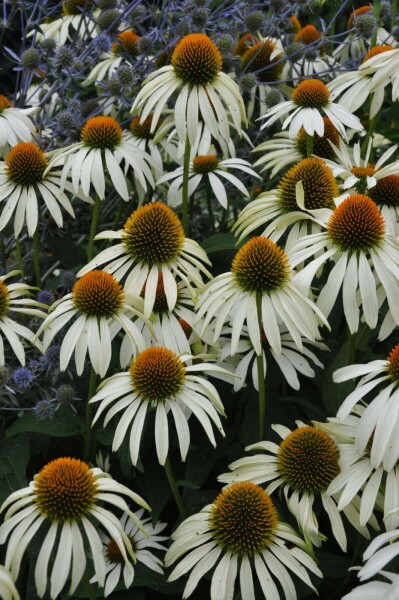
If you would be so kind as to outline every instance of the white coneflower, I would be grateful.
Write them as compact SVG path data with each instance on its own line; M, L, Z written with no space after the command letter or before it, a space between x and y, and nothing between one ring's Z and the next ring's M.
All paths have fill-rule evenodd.
M132 213L121 231L106 231L97 235L95 239L108 239L121 240L117 244L100 252L89 264L78 272L79 277L104 264L104 270L113 274L119 281L125 277L125 292L140 296L144 288L144 315L149 318L154 305L159 276L162 273L165 293L169 310L173 309L177 300L177 280L182 279L190 290L193 283L195 287L203 287L202 275L212 277L202 263L210 264L205 252L197 242L185 237L181 222L169 207L159 202L144 205Z
M331 258L335 263L317 301L317 306L328 317L342 288L343 307L346 320L352 334L358 330L362 307L362 315L371 329L376 328L379 311L379 302L377 296L377 285L381 302L386 298L394 319L399 325L399 307L397 301L399 290L399 273L397 267L399 260L399 249L396 239L387 232L384 220L377 206L369 197L359 194L351 194L333 211L326 211L326 218L318 223L325 226L325 231L300 239L290 250L293 266L297 265L311 256L316 256L298 275L296 281L304 290L308 290L316 273L321 266Z
M148 411L155 407L155 435L156 449L159 462L164 465L167 458L169 447L169 434L168 415L172 415L178 436L181 458L185 460L190 442L190 433L188 425L188 418L192 413L199 420L213 446L217 445L212 428L212 422L224 437L224 433L219 415L224 415L224 409L216 388L208 381L196 373L225 372L222 368L214 364L202 363L191 364L193 357L189 355L179 356L169 349L162 347L151 347L138 354L127 373L119 373L104 381L90 403L101 402L95 417L94 422L107 410L103 424L108 425L111 418L122 411L122 416L115 430L112 449L116 451L121 445L127 433L128 428L131 427L129 442L130 455L133 465L137 463L145 418Z
M25 363L25 351L24 346L21 340L26 340L33 344L35 341L35 334L24 325L14 318L20 314L30 315L45 319L47 313L43 311L44 305L31 298L26 297L33 288L25 283L15 283L5 284L6 279L20 273L18 271L12 271L0 277L0 366L5 365L4 338L7 340L13 352L23 366ZM41 344L36 344L39 348Z
M264 376L267 376L268 359L275 361L283 376L289 385L297 391L300 387L298 373L308 377L315 377L315 372L311 366L311 361L320 368L324 368L322 364L314 353L306 345L322 350L328 350L327 346L319 342L311 342L303 339L303 349L299 352L293 338L283 325L279 325L281 332L281 354L276 353L269 345L265 335L261 335L263 361L264 365ZM237 391L245 385L247 374L252 362L251 374L253 386L259 392L258 369L255 351L249 339L247 328L243 326L235 355L237 363L234 367L234 373L236 377L234 381L234 390ZM219 357L222 365L225 359L231 355L231 338L222 342ZM223 333L229 333L228 329Z
M144 349L145 345L144 339L136 324L132 321L132 317L143 317L142 313L135 307L140 304L139 299L126 295L125 291L115 277L104 271L94 270L79 278L76 282L71 292L53 305L52 310L39 329L37 336L44 332L43 345L45 351L54 338L69 321L77 317L70 326L61 343L60 356L60 368L63 372L67 367L74 351L77 374L82 375L87 352L90 358L94 371L104 377L111 361L112 349L112 340L121 329L130 341L130 348L133 355Z
M367 395L378 386L382 384L381 389L375 397L370 401L362 415L356 434L355 448L359 453L363 453L369 443L371 444L370 455L371 464L376 470L381 464L386 471L391 471L395 466L399 458L399 417L397 407L399 399L399 344L392 349L386 360L376 360L366 364L350 365L337 370L333 375L334 382L338 383L361 376L363 376L354 391L349 394L339 409L337 415L340 420L348 416L355 406L361 401L365 400Z
M261 172L271 169L270 177L274 177L279 172L294 163L298 163L303 159L307 158L307 142L305 130L302 127L295 139L291 139L286 131L275 134L272 139L266 141L254 148L253 152L262 153L262 156L254 163L254 167L262 167ZM316 133L313 138L313 154L322 159L333 159L335 155L334 151L328 140L330 140L335 146L339 145L340 136L337 130L327 117L323 117L324 125L324 133L322 137Z
M20 142L31 141L32 135L37 129L29 117L33 113L38 109L35 108L21 109L13 107L12 103L4 95L0 95L0 157L6 155L9 151L11 147L16 145Z
M353 145L353 148L349 148L345 143L341 142L339 146L333 145L336 160L325 159L326 164L331 168L335 177L343 180L343 189L348 189L354 187L361 193L370 193L380 179L399 173L399 161L397 160L392 163L385 164L397 149L397 145L393 145L385 151L375 164L371 165L369 161L372 147L372 140L370 140L364 160L361 157L361 146L360 141Z
M188 177L188 196L190 197L204 180L209 183L214 195L223 208L227 209L228 203L224 180L231 183L232 185L248 198L250 193L243 184L240 179L228 172L228 169L234 169L248 174L258 179L262 179L251 167L250 163L244 160L236 158L231 158L223 160L219 160L217 155L211 154L206 155L197 155L190 163ZM175 207L181 204L182 199L183 175L184 167L179 167L172 172L162 176L157 182L158 185L167 181L172 181L167 194L168 203L171 207Z
M266 492L271 494L277 489L283 489L288 508L297 520L301 532L313 545L320 546L325 537L320 531L313 507L316 500L320 499L323 508L329 519L333 535L342 549L346 551L347 543L345 529L335 501L326 491L329 485L339 472L339 449L330 436L314 427L301 425L293 431L281 425L271 425L283 441L278 445L268 441L262 441L247 447L246 450L260 450L265 453L240 459L229 465L232 473L225 473L217 479L228 484L235 481L251 481L257 484L267 483ZM358 514L353 506L345 507L347 516L351 522L363 535L368 536L367 528L360 526Z
M125 31L118 34L116 40L112 45L111 52L104 53L101 57L103 59L97 63L92 69L82 85L87 86L94 82L99 82L112 75L126 58L133 59L137 57L138 53L137 43L140 38L137 34L132 31Z
M385 52L388 52L394 48L388 45L376 46L370 49L363 59L362 65L355 71L350 71L340 74L328 85L334 99L340 96L339 103L351 112L356 112L367 100L372 93L372 98L370 106L370 118L374 118L379 111L383 103L384 99L385 88L382 84L372 92L373 86L373 76L374 70L373 63L370 59Z
M359 452L355 444L365 407L360 405L353 408L353 413L344 418L329 418L327 423L313 423L319 428L333 436L338 446L340 454L339 462L341 471L330 484L327 493L339 498L338 509L348 506L356 496L360 495L360 504L359 517L361 525L366 525L373 516L373 510L383 508L385 529L391 530L399 526L399 515L396 510L398 501L399 479L399 468L396 464L389 470L384 469L383 465L374 467L370 458L370 449L372 442L372 437L363 452ZM384 489L383 499L379 492Z
M303 550L305 546L303 541L292 528L279 520L277 511L270 497L261 487L249 482L231 484L218 495L214 502L185 520L172 535L173 542L165 557L165 565L168 567L179 560L168 580L173 581L191 571L183 593L183 598L188 598L193 592L204 575L216 566L211 581L210 600L228 600L234 596L236 577L239 576L239 588L243 600L252 600L259 597L271 598L280 600L281 593L274 582L275 577L283 591L283 596L287 599L295 597L295 590L292 574L299 578L308 586L314 590L308 571L320 577L323 575L311 557Z
M65 182L70 172L74 192L81 190L88 196L92 185L100 200L105 198L105 175L107 172L115 189L125 201L129 201L129 193L126 180L125 172L131 169L136 183L146 192L149 185L154 188L154 181L150 166L155 166L150 155L131 142L128 134L123 132L120 126L114 118L109 116L95 116L86 121L81 132L81 141L56 152L48 168L63 161L62 177L60 181ZM121 161L125 161L125 169L120 166Z
M159 522L152 526L150 518L142 519L145 510L140 510L135 513L136 521L133 521L128 514L124 514L120 519L120 525L126 535L130 541L135 555L135 561L144 565L149 569L158 573L163 574L162 561L149 550L160 550L164 551L167 549L159 543L168 539L168 537L159 535L165 528L168 524ZM135 572L132 561L125 562L123 555L114 537L108 535L101 531L99 533L103 546L103 551L106 567L104 593L104 597L108 597L114 590L122 578L125 586L127 589L131 587L134 580ZM144 528L145 526L145 533L136 525L139 520ZM97 583L99 579L95 575L90 581L90 583Z
M74 32L74 35L81 37L84 35L86 40L92 38L96 37L101 30L97 26L96 22L100 13L100 9L93 7L93 0L62 0L62 16L48 22L44 22L40 23L40 32L35 29L28 33L28 37L35 35L35 39L38 41L49 38L54 39L59 46L63 46L71 37L71 28Z
M230 272L218 275L205 287L198 304L198 320L204 318L202 330L203 332L215 318L214 342L218 339L224 324L229 321L232 327L231 355L235 355L243 326L246 321L251 342L258 356L262 354L261 331L262 329L271 347L278 354L282 353L280 323L284 324L291 335L296 346L302 351L304 338L313 341L319 338L319 323L329 326L324 316L315 305L295 284L289 256L271 240L264 237L254 237L239 249L234 258Z
M307 79L293 89L291 100L280 103L271 109L261 118L266 120L261 129L269 126L288 113L292 113L285 120L282 126L283 130L289 127L289 134L291 138L295 138L302 127L305 129L306 133L313 137L316 132L321 137L324 133L324 127L323 114L328 117L343 138L347 139L345 127L361 131L363 126L358 118L342 106L332 102L329 86L317 79Z
M48 525L48 530L37 558L34 572L37 594L42 599L50 582L50 598L58 598L70 575L71 580L68 594L73 594L85 573L86 564L85 541L90 546L96 575L100 586L104 587L106 568L99 531L102 527L113 537L125 563L129 563L130 558L135 560L134 549L120 522L110 510L103 507L103 503L107 503L122 510L142 528L141 522L129 508L124 497L128 498L143 508L150 510L146 502L137 494L112 479L110 475L103 473L99 468L90 469L86 463L74 458L58 458L44 466L28 486L11 494L2 505L1 511L5 511L5 521L0 527L0 543L4 544L8 538L5 565L9 568L14 579L18 576L22 559L30 542L43 525ZM48 572L52 555L55 561L51 564L51 576Z
M71 217L75 216L70 200L63 190L73 194L72 184L68 181L63 181L60 170L55 164L49 165L49 157L36 144L29 142L22 142L15 146L6 157L4 163L0 163L0 204L2 208L0 216L0 231L4 229L14 214L14 226L15 236L18 237L25 223L29 236L33 237L38 225L39 215L42 211L39 207L39 199L45 206L59 228L63 226L62 206ZM90 197L79 195L80 198L92 204Z
M243 208L233 228L240 241L261 226L268 225L261 235L268 237L277 242L289 227L290 231L287 241L287 248L298 239L308 235L309 215L308 211L314 211L324 213L325 209L333 209L340 199L338 186L331 170L324 161L316 157L311 157L304 159L289 169L281 179L276 189L261 193L257 198ZM320 230L322 226L312 223L313 233ZM297 187L301 181L301 188Z
M207 35L200 33L194 33L186 36L178 42L173 52L170 65L162 67L150 75L145 81L132 106L132 112L141 111L141 123L147 118L150 113L154 113L152 131L154 131L156 124L167 102L174 92L179 90L174 109L175 124L180 140L185 143L187 137L192 146L195 142L201 118L215 138L222 136L225 140L230 140L229 116L240 133L242 123L246 124L245 107L237 85L228 75L222 72L222 57L217 47Z

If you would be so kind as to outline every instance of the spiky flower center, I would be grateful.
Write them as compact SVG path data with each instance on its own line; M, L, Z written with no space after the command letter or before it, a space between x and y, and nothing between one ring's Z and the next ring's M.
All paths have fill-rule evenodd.
M97 116L88 120L83 127L81 134L81 140L85 145L93 148L108 149L113 149L122 141L122 129L114 118L106 116Z
M313 43L321 38L321 33L312 25L307 25L299 30L295 35L293 39L295 41L300 42L306 45Z
M88 10L93 6L93 0L63 0L62 5L62 11L64 15L74 15L81 14L85 8Z
M294 103L301 107L308 108L314 108L319 109L328 105L330 100L330 93L326 85L322 81L315 79L307 79L296 86L292 94L291 98Z
M283 480L292 488L300 492L319 493L325 491L331 482L339 474L339 450L328 434L311 426L305 426L297 429L290 433L281 443L277 455L277 469Z
M194 158L192 164L194 172L200 174L207 174L212 171L216 170L219 162L216 155L204 155L202 156L198 156Z
M316 132L313 137L313 153L322 158L327 159L332 159L335 157L335 153L329 142L329 140L336 146L338 146L340 138L338 131L328 117L323 117L324 125L324 132L323 136L319 136ZM306 158L307 154L307 135L305 129L302 127L296 139L296 145L297 149L303 158Z
M12 108L13 106L13 105L4 95L0 95L0 115L5 109Z
M291 270L288 258L284 251L276 244L272 241L264 237L254 237L243 246L237 253L234 258L231 269L234 277L239 286L246 292L270 293L279 289L289 280Z
M335 205L333 200L339 193L338 187L332 172L330 168L319 158L312 157L304 159L297 164L290 168L280 181L277 187L281 205L284 212L300 211L296 198L296 186L299 181L302 181L305 200L305 209L312 210L322 208L333 208Z
M0 278L0 319L5 316L8 310L10 303L10 297L8 287Z
M72 297L75 308L82 313L88 316L111 318L115 316L123 306L125 302L125 295L121 285L112 275L104 271L98 270L94 270L84 275L75 282L72 291Z
M376 173L375 172L374 168L370 167L363 167L359 166L361 167L354 167L351 169L351 173L360 178L363 177L372 176Z
M259 82L272 82L277 81L280 79L283 67L283 62L278 62L282 57L281 53L271 59L271 55L276 50L276 46L271 40L267 39L257 43L245 51L241 58L241 68L249 73L256 73Z
M184 231L181 222L170 208L158 201L141 207L134 212L125 223L123 231L122 242L127 252L136 260L150 266L166 264L176 260L182 249L184 242Z
M399 382L399 344L397 344L391 351L387 358L388 367L388 371L392 378L398 380Z
M353 194L344 200L334 211L329 220L327 229L330 239L343 251L365 251L379 246L383 239L385 231L385 224L382 216L376 205L369 197L358 194Z
M95 478L89 467L85 462L72 458L59 458L45 465L39 473L34 478L34 488L35 502L42 515L51 521L62 522L79 519L89 514L95 502L95 498L98 488Z
M151 132L152 120L152 114L151 114L140 124L140 117L135 117L130 124L130 129L133 135L138 138L143 139L149 140L154 138L155 133L161 124L161 120L159 119L154 132Z
M257 40L255 36L251 33L246 33L240 38L235 46L232 51L233 55L242 57L248 49L250 47L256 44Z
M213 83L222 68L222 57L220 52L214 43L207 35L198 33L185 36L177 45L172 55L171 62L177 77L185 83L204 86Z
M399 176L395 175L392 175L379 179L376 184L368 192L369 195L378 207L387 206L399 208Z
M106 558L108 562L116 565L124 564L125 560L121 552L119 547L114 538L111 538L108 543L105 550ZM135 551L135 542L133 536L127 536L132 545L133 551Z
M394 47L390 45L382 45L378 46L375 46L368 51L364 57L362 62L364 63L368 60L377 55L390 51L394 49Z
M8 154L5 161L7 177L12 182L19 185L33 185L42 181L44 172L48 164L48 160L44 152L37 146L33 143L27 142L23 142L16 145Z
M209 525L212 535L222 547L231 553L240 556L251 556L261 552L273 542L276 536L278 521L277 511L268 494L259 486L250 482L232 483L218 495L212 506L209 518Z
M132 363L129 371L133 389L135 393L146 401L161 402L174 398L179 392L184 384L186 372L184 365L177 354L171 350L163 347L150 347L139 354Z
M112 48L112 52L115 54L122 52L128 53L133 58L137 56L138 54L137 42L139 41L140 37L132 31L127 31L120 33L117 37L116 42L113 43Z

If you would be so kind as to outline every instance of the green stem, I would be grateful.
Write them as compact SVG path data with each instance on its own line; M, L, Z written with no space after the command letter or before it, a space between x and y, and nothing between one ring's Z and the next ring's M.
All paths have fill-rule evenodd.
M259 439L263 441L265 433L265 428L266 399L265 376L264 370L263 355L263 350L260 355L256 357L258 374L259 402ZM263 331L262 326L261 303L262 298L261 293L257 293L256 298L257 315L261 336Z
M37 227L33 235L33 247L34 269L37 288L41 288L41 282L40 259L40 248L39 231Z
M375 46L377 42L377 36L379 23L380 13L381 4L381 0L374 0L373 5L373 16L375 17L377 25L376 28L375 32L371 40L371 47Z
M97 375L92 366L91 371L88 396L86 406L86 428L84 442L84 460L87 462L90 458L92 439L92 405L89 401L94 395L96 390L97 384Z
M307 154L307 158L310 158L313 152L313 136L309 135L311 134L306 133L306 142Z
M368 145L369 141L375 130L379 115L378 114L369 120L369 126L368 131L361 148L361 152L364 154L367 150ZM372 150L369 159L370 163L372 160L372 155L373 153Z
M88 261L92 260L94 253L94 238L96 234L99 217L101 202L100 198L96 195L95 203L93 209L91 224L87 256Z
M394 27L396 23L396 19L398 4L397 0L392 0L391 3L391 25L392 29Z
M95 600L97 597L93 587L90 583L87 573L85 572L83 576L81 581L87 597L87 599L91 600Z
M212 192L210 184L208 179L206 186L206 193L207 205L211 226L211 232L215 234L215 224L214 215L212 207L212 196L211 192Z
M186 519L186 513L184 505L174 477L169 457L167 457L164 466L168 481L173 495L176 503L178 507L180 515L181 515L182 519Z
M21 245L20 241L18 237L15 238L16 246L16 256L19 267L19 269L21 272L21 279L24 278L24 265L23 261Z
M189 234L189 216L188 191L189 175L190 157L190 153L191 147L189 139L187 134L185 145L184 159L183 170L182 195L182 222L184 231L187 238Z
M352 334L350 332L348 328L348 361L348 365L355 364L356 360L356 333Z

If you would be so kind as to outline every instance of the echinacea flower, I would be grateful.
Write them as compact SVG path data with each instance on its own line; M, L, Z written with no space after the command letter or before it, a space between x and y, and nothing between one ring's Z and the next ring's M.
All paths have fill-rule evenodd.
M246 205L240 214L233 228L240 241L261 226L268 225L261 235L277 241L290 226L290 233L287 243L288 248L295 240L308 234L309 215L308 210L315 211L326 209L333 209L339 200L339 191L338 186L331 170L324 161L316 157L310 157L302 160L297 164L290 168L280 180L276 189L261 193L256 199ZM313 232L319 231L321 227L314 224ZM301 193L301 200L305 208L299 206L299 193ZM297 187L301 181L301 190Z
M247 447L246 450L260 450L264 453L240 459L228 466L232 472L221 475L218 479L225 483L240 481L251 481L257 484L267 483L266 492L271 495L279 488L283 489L288 508L297 520L300 530L306 539L316 546L320 546L325 537L319 530L319 525L313 510L315 502L321 500L321 504L329 519L333 535L342 549L346 551L347 543L345 529L335 501L327 492L327 488L339 471L339 453L337 445L329 435L315 427L302 425L292 431L283 425L272 425L272 429L283 439L279 445L269 441L262 441ZM362 534L367 536L367 529L360 526L358 515L353 506L348 506L344 511L352 523Z
M361 145L359 141L350 148L345 144L342 141L339 146L333 145L335 155L335 160L329 159L325 160L326 164L331 168L335 177L343 180L343 189L348 189L354 187L360 193L367 193L372 197L372 191L380 179L399 173L399 161L397 160L389 164L385 164L397 149L397 145L393 145L384 152L375 164L371 165L369 161L372 147L372 140L370 140L364 160L361 157Z
M94 423L107 410L103 424L108 425L113 416L123 411L114 434L112 449L116 451L121 445L130 426L129 450L133 466L137 463L145 418L150 409L155 408L155 436L156 450L159 462L163 465L167 459L169 447L169 434L168 415L172 416L175 424L182 461L185 460L190 445L190 433L188 425L188 417L192 414L199 420L213 446L217 446L212 428L212 422L224 437L224 433L219 414L224 416L224 409L216 388L208 381L196 373L225 372L222 368L210 363L202 363L191 364L193 358L190 354L180 356L165 347L149 347L135 357L127 373L119 373L104 381L89 403L101 402L95 416Z
M292 93L291 100L280 103L271 109L261 118L266 120L261 129L269 126L288 113L291 113L282 124L283 130L289 126L289 136L295 139L302 126L308 135L312 136L316 133L321 137L324 133L324 127L323 114L328 117L343 138L347 139L345 127L360 131L364 128L358 118L342 106L332 102L329 86L317 79L307 79L296 86Z
M63 46L71 37L71 30L75 36L81 37L84 36L89 39L97 36L100 30L97 26L97 19L100 13L99 9L94 6L93 0L62 0L62 15L58 18L49 21L40 23L40 31L33 29L29 32L27 37L35 36L36 41L50 38L54 39L59 46Z
M218 339L225 322L230 322L232 329L231 354L235 355L243 326L246 321L251 342L258 356L262 354L261 331L263 331L272 349L278 354L282 353L280 324L283 324L291 335L296 346L302 351L304 338L313 341L319 338L318 328L320 323L328 326L327 321L315 305L296 285L290 263L290 257L274 242L264 237L254 237L240 248L233 260L231 271L217 276L205 287L198 303L198 320L203 319L202 333L215 319L214 342ZM258 315L258 304L261 309Z
M103 80L107 77L110 77L115 70L121 65L126 58L130 60L136 58L138 54L137 42L140 38L137 34L132 31L125 31L118 34L116 40L112 45L111 53L104 53L101 60L92 68L83 85L87 86L94 82L98 82Z
M262 156L254 163L254 167L258 167L262 166L261 172L271 169L270 177L274 177L279 172L294 163L298 163L303 159L307 158L307 143L305 130L302 127L295 139L290 139L288 132L281 132L274 135L273 138L262 143L255 147L252 151L262 153ZM337 130L327 117L323 117L324 125L324 134L320 137L316 132L313 138L313 155L323 159L333 159L335 155L334 151L329 143L329 139L335 146L339 145L340 136Z
M243 600L251 600L262 597L280 600L281 594L274 581L275 577L283 590L283 598L289 599L295 597L295 589L292 574L299 578L308 586L314 590L308 571L321 578L322 574L311 557L303 550L304 542L291 527L279 520L277 511L270 497L261 487L250 482L232 483L216 497L215 501L184 521L172 535L173 542L165 557L165 565L168 567L179 560L168 580L173 581L191 571L183 593L183 599L188 598L196 588L200 579L215 566L211 581L210 600L230 600L234 595L236 579L239 574L239 589Z
M81 141L56 152L48 168L55 164L63 163L61 182L65 182L70 172L74 192L82 190L85 195L89 195L91 185L101 200L105 198L105 176L107 172L115 189L125 202L129 200L129 195L125 173L120 164L123 160L125 164L125 170L131 169L136 182L145 192L147 188L147 181L153 188L154 182L150 166L154 166L151 156L129 140L128 134L124 134L121 127L113 117L107 116L95 116L86 121L81 132Z
M0 164L0 202L3 203L0 218L0 231L4 229L14 214L14 235L18 237L24 225L26 224L29 237L33 236L38 226L39 216L43 209L39 208L39 198L43 203L59 228L63 226L62 206L71 217L75 216L70 200L63 190L73 193L72 184L68 181L62 181L61 171L55 165L49 166L49 157L36 144L29 142L23 142L16 145L5 158L5 162ZM87 202L93 203L89 197L78 196Z
M12 579L10 571L4 567L5 566L0 565L0 597L3 600L20 600L20 596L15 586L13 579Z
M85 359L88 352L93 369L104 378L111 360L112 348L112 340L121 329L129 339L132 351L134 355L145 347L144 339L138 328L131 319L138 316L143 317L142 313L137 309L137 304L141 304L138 299L128 295L114 276L104 271L94 270L79 278L74 285L71 293L67 294L53 305L52 310L41 326L37 333L37 337L44 331L43 343L44 351L48 348L55 336L70 320L75 319L62 339L60 354L60 368L63 372L67 367L74 351L77 374L82 375Z
M316 256L301 272L298 277L304 290L308 290L315 275L322 265L332 258L336 263L330 272L327 281L321 291L317 301L317 307L328 317L342 288L343 307L346 320L351 334L358 330L362 307L362 316L371 329L376 328L379 311L379 302L377 296L377 285L379 297L386 299L395 322L399 325L399 307L397 301L399 290L399 249L396 239L387 232L384 220L377 206L369 197L359 194L351 194L332 211L325 210L325 218L317 221L326 229L322 232L302 238L290 250L293 266L297 265L311 256Z
M399 526L399 515L396 509L398 504L399 488L399 468L396 463L390 470L386 470L383 465L373 466L370 456L371 438L363 452L359 452L355 444L365 407L359 405L354 408L351 414L344 418L329 418L327 423L314 422L315 426L331 435L335 440L338 446L340 455L339 463L341 471L330 484L327 493L338 498L338 511L350 504L356 495L360 495L360 504L359 517L361 525L366 525L373 516L374 509L383 510L383 520L385 528L391 530ZM383 495L379 493L383 490Z
M238 132L241 132L241 121L246 125L245 107L237 85L229 76L222 71L222 57L216 45L206 34L194 33L186 36L179 41L173 52L170 65L162 67L150 75L145 81L132 106L132 112L141 111L140 122L144 122L148 115L153 111L153 122L151 130L154 131L157 122L168 100L175 91L179 91L174 107L175 124L180 140L185 143L187 136L191 145L195 143L200 118L204 122L214 137L222 136L226 140L230 140L230 132L228 118L231 118Z
M358 586L348 594L343 597L342 600L395 600L399 595L399 574L386 571L383 568L399 554L399 530L384 533L379 535L370 543L363 556L365 563L358 573L359 579L363 581L375 576L379 577L379 581L371 581L365 584ZM380 578L386 579L388 581L380 581Z
M14 108L11 102L4 95L0 95L0 156L4 156L9 152L10 146L15 146L20 142L31 141L32 135L37 129L29 117L37 109L33 108L24 109Z
M312 362L320 368L324 368L322 364L314 353L306 345L322 350L328 350L327 346L319 342L311 342L303 339L303 349L299 352L293 338L283 325L279 325L281 332L281 354L276 353L270 346L265 335L261 335L264 375L267 375L268 361L272 360L276 363L287 383L294 389L298 390L301 386L298 377L299 373L308 377L315 377L315 373L310 363ZM237 391L245 385L248 371L252 361L252 382L254 387L258 392L258 368L256 358L256 353L249 338L247 328L243 326L235 354L237 361L234 370L235 379L234 384L234 390ZM222 365L225 359L231 355L231 340L227 339L222 342L219 357ZM225 333L229 333L227 327Z
M169 310L173 309L177 300L177 280L181 279L190 290L193 283L197 288L203 285L202 274L212 277L202 263L210 264L205 252L197 242L185 237L181 222L169 207L159 202L145 204L132 213L120 231L105 231L97 235L95 239L109 239L120 240L120 243L102 251L77 274L81 276L98 267L104 265L104 270L112 274L120 281L126 276L125 285L126 293L140 295L144 288L144 315L149 318L154 305L159 276L162 273L165 293Z
M374 118L379 111L383 103L384 99L385 88L382 84L373 90L373 78L374 68L370 59L380 54L393 50L393 47L389 45L375 46L369 50L363 59L362 64L357 71L348 71L340 74L329 84L329 88L334 99L340 96L339 104L351 112L356 112L367 100L372 93L370 108L370 118Z
M104 586L106 569L99 529L104 528L114 540L126 564L135 559L134 549L120 522L110 510L101 505L105 502L123 511L142 529L142 523L129 508L123 496L128 498L145 509L150 510L148 504L137 494L115 481L107 474L96 468L90 469L86 463L74 458L59 458L45 465L28 486L11 494L2 505L1 512L5 511L5 521L0 527L0 543L4 544L8 539L5 566L9 568L14 579L18 576L22 559L32 539L43 526L47 527L46 535L37 558L34 574L37 594L42 599L50 582L50 596L53 600L58 597L65 585L70 574L71 578L69 593L73 593L80 582L86 570L86 555L83 542L88 542L92 554L95 572L100 586ZM51 577L47 576L52 555L54 559L51 568Z
M24 346L21 340L26 340L33 344L35 343L35 334L26 326L21 324L16 317L20 314L31 315L44 319L47 313L41 310L44 306L33 299L25 296L34 288L24 283L15 283L5 284L6 279L19 273L19 271L12 271L0 277L0 366L5 365L4 341L3 337L7 340L13 352L21 364L25 365L25 351ZM37 344L39 348L41 344Z
M159 543L168 539L168 536L160 536L159 533L163 531L168 524L159 522L152 526L150 518L142 519L144 512L142 509L135 513L135 517L145 529L145 533L138 527L137 523L130 518L128 514L124 514L120 519L120 526L130 541L135 554L135 561L144 565L151 570L161 574L163 573L162 566L162 561L149 550L166 550L166 548ZM103 546L103 551L106 567L104 593L104 597L108 597L112 593L122 577L126 588L130 588L134 580L135 574L134 566L130 560L126 562L115 539L101 531L99 533ZM98 583L97 575L90 580L90 583Z
M368 394L378 386L381 388L377 395L370 401L361 416L360 423L357 429L355 447L358 453L363 453L370 443L370 458L372 466L377 469L381 464L386 471L391 471L395 466L399 458L399 416L397 408L399 399L399 344L393 348L386 360L376 360L365 364L351 365L338 369L333 375L333 379L337 384L360 376L362 377L354 391L347 396L337 413L338 419L345 419L360 401L365 401Z
M250 163L242 159L236 158L231 158L223 160L219 160L217 155L211 154L206 155L197 155L190 163L188 177L188 197L192 196L204 179L210 186L215 197L223 208L227 209L228 201L224 180L231 183L232 185L248 198L249 192L241 181L236 176L229 173L226 169L235 169L248 174L256 178L261 179L259 175L252 169ZM181 204L182 200L183 174L183 167L179 167L172 172L162 176L157 182L158 185L167 181L173 181L169 187L167 196L169 206L175 207Z

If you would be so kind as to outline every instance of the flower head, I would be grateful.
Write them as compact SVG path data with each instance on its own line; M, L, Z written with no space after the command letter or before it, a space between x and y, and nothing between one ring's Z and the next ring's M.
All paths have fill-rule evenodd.
M151 131L155 130L156 124L169 98L175 91L180 90L175 105L174 120L180 142L185 143L187 136L191 145L195 144L201 119L215 139L221 136L226 142L230 140L229 120L226 116L231 118L237 131L241 133L241 122L246 122L245 109L237 84L222 71L222 56L218 48L207 35L200 33L192 33L181 39L174 48L170 65L163 66L149 76L145 81L141 90L133 103L132 111L141 110L141 124L152 111L154 115Z
M176 278L183 280L188 287L193 283L197 286L202 286L202 273L211 276L200 261L208 262L206 255L196 242L185 238L181 222L170 208L159 201L145 205L133 212L119 232L103 232L96 239L109 237L121 239L119 244L103 251L77 274L83 275L102 264L108 263L105 270L113 273L116 278L127 276L125 286L126 293L141 294L144 288L144 314L149 317L154 305L159 276L163 274L163 283L169 309L173 309L177 300L177 287Z
M108 423L112 416L124 410L123 416L116 428L112 447L115 452L123 442L127 430L131 425L130 442L130 454L133 465L137 463L145 415L152 408L156 408L155 425L155 437L157 456L161 465L165 463L169 450L168 415L172 416L176 427L182 460L185 460L189 448L190 436L187 420L192 412L202 424L212 444L216 446L211 424L212 422L224 436L219 414L224 415L224 410L218 394L213 385L190 372L217 372L224 373L224 369L212 364L202 363L191 365L192 355L179 356L170 349L156 346L148 348L136 356L127 373L121 373L106 380L90 402L101 402L95 418L95 422L107 410L104 422ZM115 388L115 377L120 384Z
M99 585L104 586L106 566L104 558L97 550L101 542L98 525L114 537L125 563L129 563L129 557L135 561L135 554L131 542L118 521L110 511L102 506L104 502L120 508L142 529L142 523L130 510L123 496L126 496L144 508L149 509L145 501L139 496L124 486L117 483L110 476L98 469L90 469L86 463L74 458L58 458L44 466L28 487L13 493L4 503L1 510L8 509L5 515L5 521L0 528L0 543L4 543L8 540L5 563L14 578L18 576L21 560L31 539L44 523L49 527L37 559L35 570L35 580L37 593L40 598L45 594L48 582L48 571L51 554L55 554L50 580L50 597L56 599L64 587L71 571L71 581L69 593L73 593L85 573L86 561L83 543L85 538L89 544L93 554L95 571ZM97 522L95 528L92 521Z
M253 567L265 598L269 598L271 592L276 599L281 598L272 575L277 578L285 591L292 588L293 582L289 570L293 572L309 586L313 588L306 569L320 576L320 572L313 561L302 549L303 541L290 527L279 521L277 510L268 494L261 487L250 482L232 483L224 489L211 505L206 506L201 512L185 520L172 535L174 542L166 554L165 561L166 567L181 559L168 579L173 581L192 569L183 594L184 599L191 595L203 575L216 565L212 580L210 594L211 600L218 600L234 595L236 577L239 570L240 587L243 597L254 597L254 586Z

